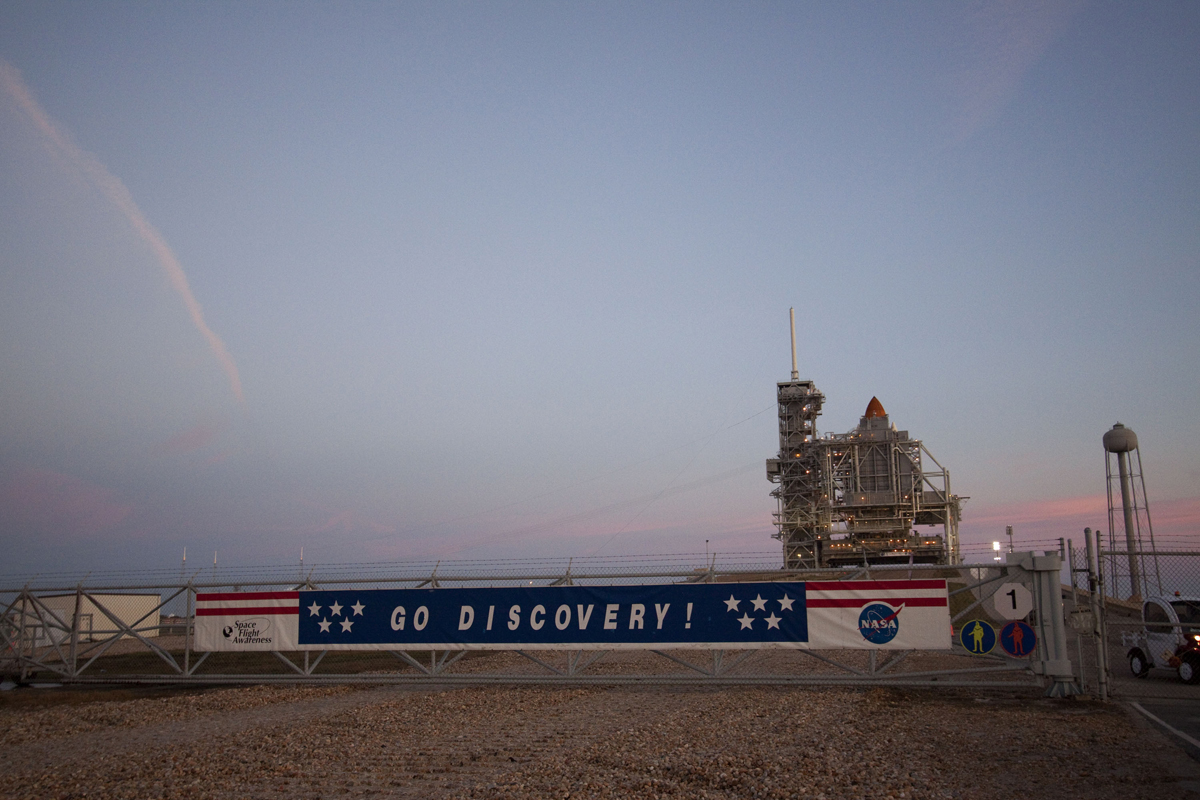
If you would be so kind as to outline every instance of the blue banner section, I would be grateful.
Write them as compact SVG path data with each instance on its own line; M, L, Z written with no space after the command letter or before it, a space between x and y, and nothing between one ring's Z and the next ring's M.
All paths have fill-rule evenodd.
M599 647L666 647L672 644L808 642L805 583L773 583L685 584L593 587L589 586L300 591L299 645L334 648L379 645L403 647L427 645L472 647L572 645Z

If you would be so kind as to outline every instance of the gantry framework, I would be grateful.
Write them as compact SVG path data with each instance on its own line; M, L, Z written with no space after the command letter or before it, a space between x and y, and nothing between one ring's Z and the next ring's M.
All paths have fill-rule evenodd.
M794 380L777 384L780 453L767 461L767 478L779 486L772 493L779 505L774 519L783 548L786 569L818 568L856 564L908 563L935 564L959 563L958 527L961 498L951 493L949 473L922 444L891 424L881 403L873 397L857 428L847 433L818 436L815 424L825 398L810 381ZM913 526L941 526L942 534L919 533ZM927 459L934 469L923 467Z

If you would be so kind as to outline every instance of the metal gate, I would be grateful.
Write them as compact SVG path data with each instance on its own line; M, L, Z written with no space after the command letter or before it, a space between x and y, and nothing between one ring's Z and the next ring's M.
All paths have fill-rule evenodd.
M0 592L0 673L14 680L82 684L412 683L419 684L821 684L924 687L965 686L1040 689L1053 696L1079 693L1086 682L1081 662L1071 654L1060 576L1063 562L1058 552L1008 554L1004 564L943 566L910 565L786 571L745 557L711 557L699 564L686 557L665 557L652 564L631 566L631 559L395 565L343 565L313 570L299 580L265 570L175 581L134 581L18 588ZM916 651L871 649L837 650L761 649L598 651L574 650L438 651L198 652L194 649L196 593L293 589L630 585L738 582L915 580L928 578L946 579L952 624L943 649ZM996 601L999 590L1011 592L1014 613L1019 587L1029 594L1032 606L1017 619ZM1012 622L1021 622L1033 634L1019 641L1015 654L1007 652L1000 633Z

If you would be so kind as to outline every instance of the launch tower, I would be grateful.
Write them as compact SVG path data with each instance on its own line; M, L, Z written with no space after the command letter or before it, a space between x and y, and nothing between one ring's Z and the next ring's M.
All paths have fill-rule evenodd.
M796 366L794 310L792 314L792 380L777 384L780 449L776 457L767 460L767 478L778 487L771 493L778 503L775 521L783 548L785 567L793 569L884 563L946 564L959 562L958 531L961 498L951 493L949 473L922 444L891 424L882 403L873 396L858 426L848 433L819 436L815 425L825 398L811 381L799 381ZM913 526L940 526L941 533L920 533Z

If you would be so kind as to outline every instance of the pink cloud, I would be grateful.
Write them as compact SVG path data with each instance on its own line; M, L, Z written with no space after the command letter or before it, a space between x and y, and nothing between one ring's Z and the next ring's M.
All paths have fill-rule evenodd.
M232 449L225 449L209 457L203 462L205 466L212 466L226 461L234 452Z
M396 528L370 519L359 513L352 510L345 510L335 513L311 531L315 533L330 533L337 532L348 533L364 531L379 534L396 534Z
M626 529L620 516L600 521L585 513L565 518L552 518L506 530L447 538L436 534L368 542L367 546L384 558L454 559L510 554L514 557L527 557L534 553L552 556L605 556L652 552L679 554L704 553L706 538L711 551L768 553L781 547L771 537L775 530L768 511L751 514L707 515L701 528L694 521L671 519L635 519Z
M964 522L973 526L996 524L1000 526L1034 522L1046 522L1087 517L1097 523L1107 519L1107 501L1104 495L1085 496L999 505L973 509L968 502L964 510Z
M227 426L224 422L208 420L202 421L191 427L172 436L155 448L156 452L160 454L183 454L202 449L212 443Z
M1157 503L1151 500L1150 509L1156 532L1160 530L1164 533L1182 533L1187 532L1200 536L1200 498L1185 498Z
M352 508L338 507L331 507L308 498L303 497L298 499L298 506L317 512L320 516L320 520L312 524L305 525L291 529L298 533L313 534L342 533L348 534L366 532L385 535L394 535L398 532L396 526L377 521Z
M964 545L1004 539L1004 526L1013 525L1015 541L1052 543L1059 538L1071 538L1081 544L1083 528L1088 527L1108 532L1107 497L1101 494L1026 503L1014 503L974 509L968 503L960 528ZM1150 500L1150 509L1156 542L1160 548L1170 549L1200 543L1200 496L1162 501Z
M1018 94L1026 76L1068 26L1074 16L1084 5L1083 0L1070 0L1054 3L1039 3L1022 0L997 0L992 2L963 5L967 25L961 42L964 64L956 79L955 93L959 104L958 118L953 122L953 140L959 144L989 126Z
M6 521L6 527L33 535L60 538L95 536L126 521L134 511L134 506L121 500L114 491L73 476L47 470L29 469L17 475L0 489L0 514Z

